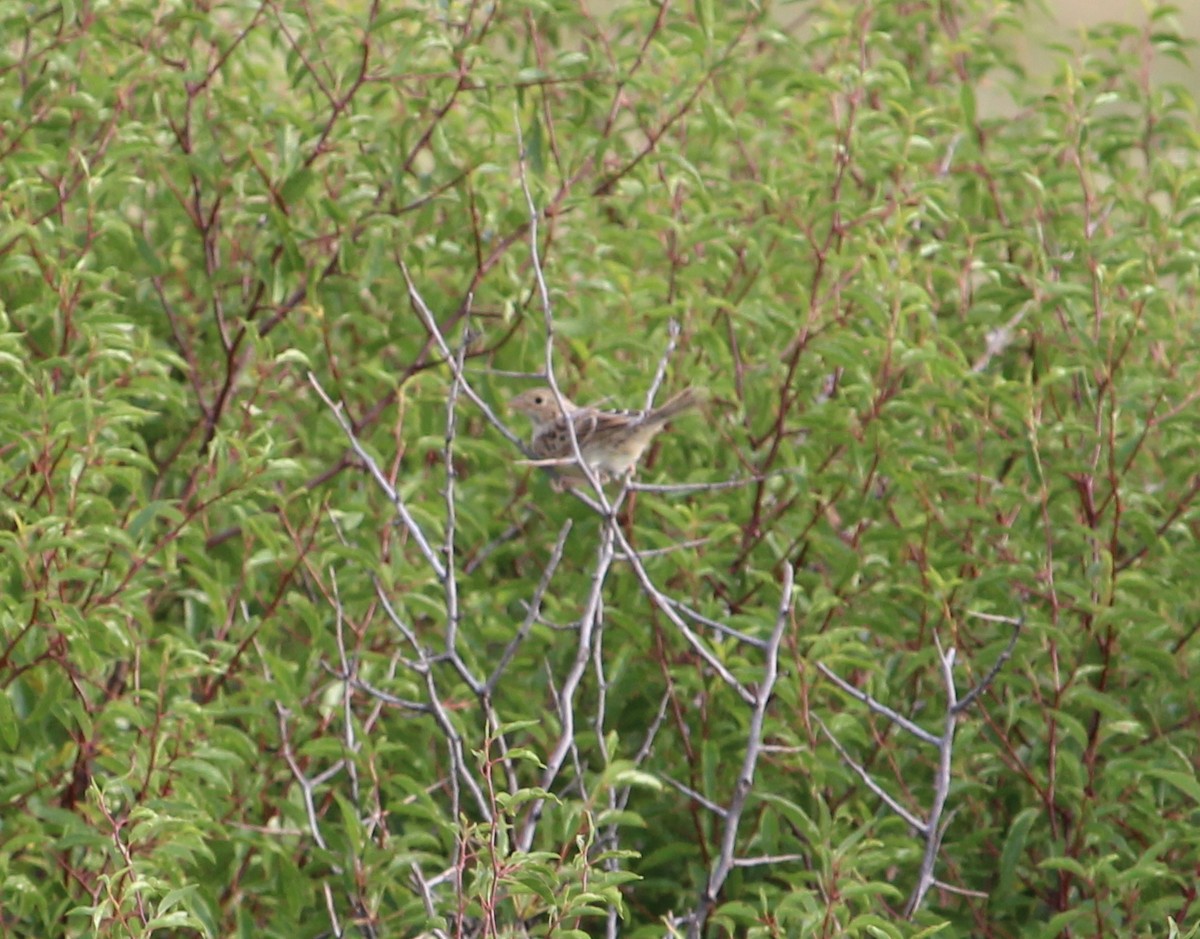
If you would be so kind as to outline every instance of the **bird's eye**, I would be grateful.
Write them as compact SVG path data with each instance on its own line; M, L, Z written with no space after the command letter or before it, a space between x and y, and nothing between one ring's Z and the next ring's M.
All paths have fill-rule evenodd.
M544 403L544 398L540 395L534 395L534 403L540 405Z

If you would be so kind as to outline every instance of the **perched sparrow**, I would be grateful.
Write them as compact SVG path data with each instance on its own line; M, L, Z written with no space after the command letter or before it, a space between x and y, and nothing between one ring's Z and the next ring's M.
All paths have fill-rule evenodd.
M658 407L648 411L628 410L608 411L578 406L563 397L562 408L550 388L537 388L523 392L510 401L510 408L529 417L533 423L531 447L535 459L530 463L542 466L569 466L576 462L567 421L572 421L580 453L584 461L602 482L631 471L655 435L675 416L699 404L702 396L696 389L685 389Z

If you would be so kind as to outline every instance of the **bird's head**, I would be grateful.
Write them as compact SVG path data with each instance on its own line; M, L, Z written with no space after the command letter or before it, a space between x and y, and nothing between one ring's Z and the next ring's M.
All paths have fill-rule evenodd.
M569 414L577 410L576 406L563 396L561 408L552 390L548 386L526 390L511 399L508 406L510 410L526 415L539 427L553 422L560 418L564 413Z

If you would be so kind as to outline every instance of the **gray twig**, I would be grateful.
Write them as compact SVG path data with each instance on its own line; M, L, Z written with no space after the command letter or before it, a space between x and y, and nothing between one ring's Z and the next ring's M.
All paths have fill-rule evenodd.
M439 579L444 579L446 575L445 567L430 544L421 528L409 511L398 491L392 486L372 457L366 452L345 415L342 406L333 402L314 374L310 372L308 378L311 385L329 409L347 436L352 448L364 464L376 483L394 505L398 514L426 559Z
M767 646L762 678L754 697L745 753L734 791L722 819L722 837L720 850L712 866L706 885L699 898L688 925L688 939L701 939L708 915L735 864L736 842L744 809L753 787L754 777L763 742L765 716L779 673L778 662L780 646L791 615L794 575L791 565L784 563L783 568L783 581L776 621Z
M994 665L979 683L960 700L952 672L957 654L954 647L944 649L935 634L934 638L946 701L941 734L930 733L867 694L852 686L826 666L818 663L818 670L846 693L921 741L937 748L938 759L933 781L933 798L923 818L902 805L877 782L863 765L854 760L829 728L817 717L817 723L843 761L890 810L905 821L919 835L924 845L916 882L906 904L906 917L911 918L920 907L930 889L940 884L934 873L943 838L954 813L946 811L952 772L952 752L957 721L964 711L992 682L1012 654L1024 620L973 613L979 618L1008 623L1013 626L1013 635ZM959 887L957 892L971 893Z

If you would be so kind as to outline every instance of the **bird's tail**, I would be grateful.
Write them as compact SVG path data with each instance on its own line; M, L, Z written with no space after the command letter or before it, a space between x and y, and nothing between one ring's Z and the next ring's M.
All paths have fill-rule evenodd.
M693 387L682 390L651 411L646 417L647 423L660 424L667 422L683 412L697 407L701 405L705 397L703 390Z

